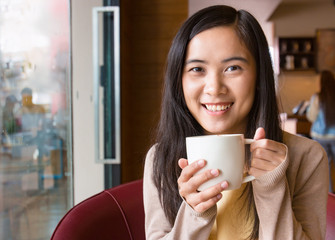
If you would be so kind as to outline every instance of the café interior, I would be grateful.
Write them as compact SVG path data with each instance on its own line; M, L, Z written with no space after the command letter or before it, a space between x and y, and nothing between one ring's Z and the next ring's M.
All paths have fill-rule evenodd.
M0 146L0 240L41 240L50 239L61 219L71 208L101 191L139 180L143 178L143 160L152 143L152 135L159 118L161 91L166 56L173 38L180 24L189 16L200 9L211 5L224 4L249 11L258 19L266 35L270 48L275 73L276 87L283 130L310 138L311 123L306 119L306 112L311 96L319 90L320 71L326 68L335 72L335 0L166 0L142 0L138 1L124 0L95 0L91 1L73 0L20 0L14 1L0 0L0 126L2 130ZM96 93L92 81L95 71L94 64L94 14L103 14L102 6L118 6L119 16L114 11L114 23L119 24L119 42L114 51L120 53L119 78L119 99L114 101L115 110L111 115L118 119L110 120L108 111L100 110L108 108L96 103ZM97 88L97 99L106 102L112 95L105 91L106 86ZM111 139L115 147L108 147L108 125L116 123ZM98 69L108 75L108 64L99 64ZM106 161L100 161L100 155L105 155ZM333 165L332 176L335 184L335 173ZM106 135L96 135L101 132Z

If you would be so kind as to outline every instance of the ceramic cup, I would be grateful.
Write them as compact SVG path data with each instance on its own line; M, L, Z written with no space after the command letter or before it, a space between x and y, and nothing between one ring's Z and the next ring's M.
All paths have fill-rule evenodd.
M251 139L244 139L244 134L225 134L221 135L212 135L189 137L186 138L186 144L187 156L189 164L195 161L202 159L206 160L207 162L206 166L197 173L198 174L208 169L218 169L220 172L219 176L208 181L201 185L198 190L201 191L206 189L216 184L226 180L229 184L228 190L237 189L241 187L241 184L255 179L255 177L250 175L245 177L243 177L245 162L245 144L250 144L255 140Z

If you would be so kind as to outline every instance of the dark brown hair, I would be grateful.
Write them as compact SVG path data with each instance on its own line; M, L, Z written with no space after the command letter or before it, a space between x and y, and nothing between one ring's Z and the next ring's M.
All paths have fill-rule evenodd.
M264 34L257 20L249 13L243 10L237 11L233 8L222 5L208 7L199 11L184 22L174 39L168 55L163 94L161 116L158 128L156 142L157 142L156 151L153 168L153 179L160 195L160 201L167 217L172 225L173 224L182 200L179 194L178 189L177 180L181 172L177 162L181 158L186 158L185 138L189 136L204 135L204 130L194 118L189 111L186 105L183 93L182 84L182 75L187 47L191 39L196 35L203 31L220 26L232 26L241 40L249 50L254 58L256 63L257 76L254 102L251 110L248 116L248 122L245 136L249 138L253 136L258 127L263 127L266 133L266 137L281 142L282 140L282 131L280 129L273 71L268 45ZM259 221L253 198L252 186L249 182L246 191L249 204L249 213L255 216L254 227L250 239L258 239Z
M335 98L335 79L333 73L327 70L325 70L321 72L321 76L320 83L321 87L319 95L320 103L320 109L322 109L325 115L325 119L327 127L328 126L335 125L335 112L334 108Z

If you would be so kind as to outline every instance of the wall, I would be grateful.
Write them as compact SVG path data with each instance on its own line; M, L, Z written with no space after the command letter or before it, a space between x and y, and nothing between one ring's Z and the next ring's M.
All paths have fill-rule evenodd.
M299 104L303 100L309 100L312 95L319 90L319 76L317 73L309 72L305 73L301 72L295 73L281 73L278 77L278 82L277 86L278 86L277 90L279 94L280 104L280 111L285 113L291 114L294 107Z
M275 24L275 36L287 37L296 36L314 36L317 28L335 28L335 4L331 1L321 1L319 2L307 2L302 4L296 3L287 3L279 5L279 6L269 19L269 21L273 21Z
M122 139L121 137L122 147L121 151L122 157L122 182L127 182L136 179L141 178L143 173L143 162L147 151L152 143L152 135L158 121L160 111L161 97L161 89L163 80L165 63L168 51L174 36L182 22L187 18L187 13L188 7L187 0L142 0L138 1L128 0L121 0L121 7L121 90Z
M315 37L316 29L321 28L335 28L335 7L333 1L318 1L314 2L307 2L302 4L296 3L289 3L281 4L272 15L269 20L274 23L274 30L275 38L282 37ZM296 73L281 72L278 77L278 83L280 96L282 103L282 112L292 113L293 107L303 100L309 100L312 94L319 90L319 75L315 72L304 73L300 72Z
M247 0L249 1L241 0L209 0L205 1L201 0L189 0L189 15L191 15L197 11L203 8L214 5L226 5L231 6L237 9L243 9L248 11L255 16L255 17L259 22L262 27L265 34L270 45L272 45L273 39L273 24L267 20L275 9L280 4L281 0Z
M238 9L245 9L254 15L260 23L266 35L269 45L275 49L273 52L274 56L274 65L276 73L280 75L277 78L278 94L281 100L280 108L282 112L292 113L292 109L303 100L309 100L312 94L319 89L319 75L315 72L301 73L279 73L276 49L278 37L296 37L315 36L315 32L317 28L335 28L335 7L333 1L327 0L283 0L285 1L277 0L273 1L261 0L251 0L247 1L241 0L210 0L206 1L200 0L189 0L189 15L205 7L217 4L223 4L230 5Z
M72 91L73 99L72 103L73 115L73 157L74 203L76 204L98 192L104 190L104 173L102 164L95 164L94 146L94 108L92 98L93 87L92 78L93 74L92 65L92 8L98 6L102 6L102 0L83 1L79 0L71 0L71 7L72 55Z

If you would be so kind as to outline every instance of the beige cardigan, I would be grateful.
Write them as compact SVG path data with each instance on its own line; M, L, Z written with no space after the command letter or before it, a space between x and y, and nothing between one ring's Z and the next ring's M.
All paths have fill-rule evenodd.
M284 162L274 170L258 178L252 182L255 202L260 221L259 238L268 240L275 239L310 239L317 240L325 238L326 224L326 212L328 185L328 164L327 157L322 147L316 142L307 138L297 136L284 132L284 143L288 148L288 155ZM166 239L177 240L203 240L207 239L211 231L217 212L216 205L202 214L196 212L183 200L176 218L174 226L170 225L165 215L159 200L158 193L152 179L152 170L154 147L148 151L146 159L144 174L144 198L145 218L146 240Z

